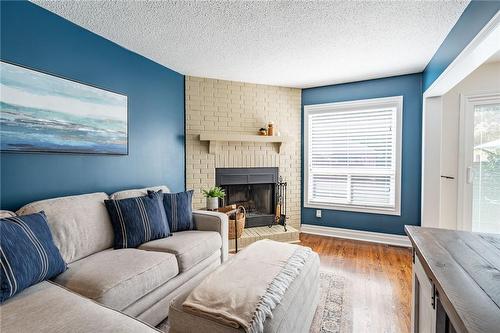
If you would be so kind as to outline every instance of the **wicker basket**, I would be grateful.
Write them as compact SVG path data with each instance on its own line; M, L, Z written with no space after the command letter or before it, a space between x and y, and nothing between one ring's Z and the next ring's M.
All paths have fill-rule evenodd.
M219 212L222 212L228 215L229 219L228 224L228 238L230 239L241 238L244 230L246 217L246 211L244 207L240 206L236 207L235 205L228 206L219 208ZM235 229L235 224L237 225ZM235 222L236 218L236 224Z

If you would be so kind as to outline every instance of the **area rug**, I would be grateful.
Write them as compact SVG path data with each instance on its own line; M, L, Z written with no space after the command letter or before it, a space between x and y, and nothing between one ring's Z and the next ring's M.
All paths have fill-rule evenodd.
M339 275L330 272L322 271L320 274L320 301L311 326L310 333L343 333L352 332L352 312L349 300L345 295L345 287L347 282L345 278ZM166 319L156 327L166 333L168 333L169 329L168 321Z
M311 326L310 333L345 333L352 332L352 309L348 298L345 294L347 280L342 276L330 272L320 271L320 301Z

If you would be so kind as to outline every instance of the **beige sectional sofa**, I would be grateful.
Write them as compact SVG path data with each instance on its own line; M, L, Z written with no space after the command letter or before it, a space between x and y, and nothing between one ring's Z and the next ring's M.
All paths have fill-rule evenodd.
M136 318L154 327L168 316L169 304L174 297L191 289L228 257L227 218L225 214L194 210L193 217L196 230L177 232L170 237L147 242L136 249L113 249L113 230L103 201L109 198L118 199L146 195L148 189L168 191L165 186L159 187L118 192L110 196L105 193L96 193L50 199L31 203L21 208L16 214L23 215L45 211L54 240L68 266L67 270L50 282L43 282L29 288L5 302L1 307L1 332L45 331L56 332L71 331L75 332L100 331L140 332L154 329L132 318Z

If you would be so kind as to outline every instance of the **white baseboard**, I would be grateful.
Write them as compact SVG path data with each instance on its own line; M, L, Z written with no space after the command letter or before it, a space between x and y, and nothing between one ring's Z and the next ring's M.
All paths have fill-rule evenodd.
M407 236L373 232L364 231L340 228L311 225L303 224L301 226L301 232L311 234L332 237L342 238L355 240L372 242L386 244L404 247L411 247L411 242Z

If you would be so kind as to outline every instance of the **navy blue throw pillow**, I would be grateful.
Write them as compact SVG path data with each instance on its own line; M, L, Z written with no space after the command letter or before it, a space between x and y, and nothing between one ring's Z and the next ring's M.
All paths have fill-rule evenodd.
M177 193L163 193L163 203L165 211L170 228L171 232L176 232L180 231L193 230L194 226L192 215L192 202L193 190Z
M170 231L165 212L162 206L162 194L151 192L147 196L130 198L119 200L105 200L105 204L111 219L114 231L114 249L129 248L134 248L146 242L153 240L170 236Z
M32 285L54 277L58 275L66 270L66 264L62 258L58 249L55 245L49 228L46 219L44 211L35 214L5 218L0 219L0 277L1 285L0 302L3 302L9 298Z

